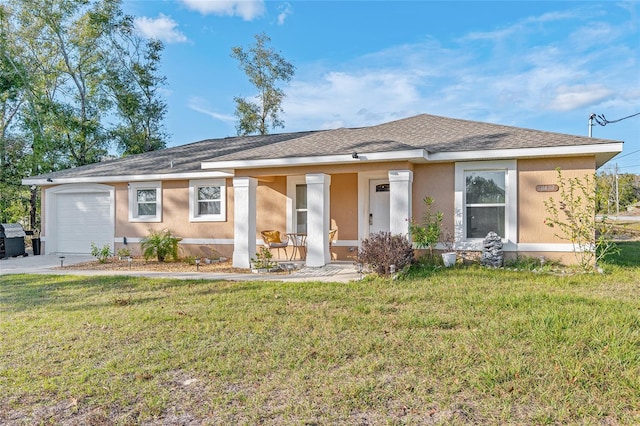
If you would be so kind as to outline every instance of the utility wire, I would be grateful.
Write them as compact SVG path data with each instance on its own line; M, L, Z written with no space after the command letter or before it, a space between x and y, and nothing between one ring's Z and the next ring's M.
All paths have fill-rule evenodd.
M625 117L615 120L609 120L602 114L598 115L594 114L592 116L596 122L598 124L602 126L606 126L607 124L616 123L629 118L640 115L640 112L639 112L626 117Z
M616 158L617 161L618 159L626 157L636 153L640 152L640 149L633 151L624 155L617 157Z

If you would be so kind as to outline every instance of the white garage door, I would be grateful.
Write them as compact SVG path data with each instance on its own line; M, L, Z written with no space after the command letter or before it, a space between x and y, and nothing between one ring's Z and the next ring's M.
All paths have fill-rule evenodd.
M110 197L108 192L77 193L56 194L56 232L58 241L57 251L63 253L78 253L89 254L91 250L91 243L94 243L101 248L106 244L113 246L113 231L110 218Z

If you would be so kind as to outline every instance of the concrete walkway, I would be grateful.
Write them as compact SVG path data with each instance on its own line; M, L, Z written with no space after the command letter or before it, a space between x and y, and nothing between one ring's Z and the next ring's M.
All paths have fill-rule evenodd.
M12 274L40 274L63 275L100 276L113 276L117 275L161 278L242 281L258 280L265 281L311 281L334 282L347 282L357 280L361 278L352 262L337 262L318 268L304 267L300 269L294 270L287 274L262 274L249 273L245 274L229 273L173 272L118 271L98 270L83 270L67 269L63 267L94 260L96 259L91 255L67 255L62 259L56 255L48 255L36 256L30 255L26 257L20 257L0 259L0 276ZM61 260L63 268L60 270Z

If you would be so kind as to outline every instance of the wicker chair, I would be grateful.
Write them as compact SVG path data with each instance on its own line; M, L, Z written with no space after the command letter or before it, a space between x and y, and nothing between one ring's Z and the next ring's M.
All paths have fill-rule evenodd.
M286 250L288 246L288 237L283 240L279 231L275 230L266 230L261 232L262 238L264 242L264 245L270 249L278 249L278 258L280 258L280 249L284 249L285 255L285 260L287 257L287 252Z

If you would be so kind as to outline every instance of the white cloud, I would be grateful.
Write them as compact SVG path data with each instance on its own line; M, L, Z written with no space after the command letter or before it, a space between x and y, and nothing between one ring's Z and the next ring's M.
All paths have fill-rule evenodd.
M195 97L189 98L187 106L191 109L195 111L209 116L216 120L218 120L227 123L231 123L235 122L235 116L231 116L227 114L222 114L211 110L210 106L207 101L201 98Z
M559 111L569 111L591 105L600 103L610 97L614 93L602 85L596 84L589 85L561 86L556 89L555 96L551 101L549 105L549 109Z
M197 11L203 15L212 14L224 16L238 16L246 21L250 21L261 16L265 13L265 6L263 0L181 0L189 9Z
M163 14L159 14L158 18L138 17L134 18L134 24L137 30L144 36L148 38L155 38L167 43L182 43L188 41L187 37L181 32L177 30L178 23L170 17Z
M290 3L286 2L285 2L278 7L279 12L277 21L279 26L284 24L287 17L293 13L293 9Z

